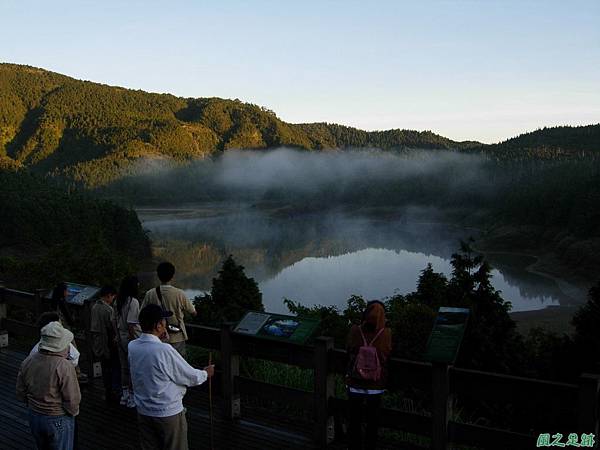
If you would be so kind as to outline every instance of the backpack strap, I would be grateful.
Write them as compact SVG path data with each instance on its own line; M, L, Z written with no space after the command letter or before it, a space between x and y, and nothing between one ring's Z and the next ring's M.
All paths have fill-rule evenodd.
M368 345L365 337L363 333L362 328L361 326L358 326L363 342L364 346L367 346Z
M160 288L160 286L157 286L156 289L156 293L158 298L160 302L161 307L164 311L165 309L164 303L163 301L162 294Z
M369 344L369 346L373 346L372 345L376 339L380 336L383 331L384 331L385 327L382 327L377 333L374 338L373 338ZM364 335L363 338L364 340ZM362 331L361 332L362 334ZM366 341L365 342L366 344Z

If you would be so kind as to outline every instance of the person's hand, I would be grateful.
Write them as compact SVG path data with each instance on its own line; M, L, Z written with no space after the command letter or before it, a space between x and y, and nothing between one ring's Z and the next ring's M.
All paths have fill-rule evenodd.
M164 331L159 337L159 339L163 342L168 343L169 341L169 335L167 330L166 327Z
M214 374L214 364L207 366L202 370L205 370L207 373L207 375L209 378L213 376Z

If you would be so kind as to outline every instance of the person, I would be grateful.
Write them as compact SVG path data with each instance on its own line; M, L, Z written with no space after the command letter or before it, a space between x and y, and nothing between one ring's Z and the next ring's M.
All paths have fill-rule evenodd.
M103 382L105 390L105 399L107 403L114 403L118 398L116 393L113 388L113 373L118 365L118 352L116 344L116 334L112 322L113 310L112 305L117 294L116 289L110 285L105 285L100 289L99 298L92 307L90 321L90 330L92 341L92 349L94 356L100 360Z
M66 359L69 346L73 339L73 334L62 326L60 322L54 321L44 326L41 331L41 339L38 352L29 355L22 363L17 378L16 390L17 398L26 403L29 411L29 424L37 448L41 450L72 450L74 445L75 424L74 417L78 415L81 395L74 366Z
M391 330L386 327L385 309L383 304L378 301L372 301L367 304L361 325L353 325L348 335L347 344L347 350L349 362L346 380L349 401L348 418L349 449L376 449L377 433L381 400L382 395L385 391L388 361L392 348L392 341ZM363 437L362 428L362 422L363 412L366 418L366 431Z
M168 310L173 312L173 316L169 318L168 325L169 342L185 359L186 355L185 343L188 337L184 321L184 315L186 311L194 317L196 313L195 307L182 290L175 287L169 284L173 278L175 273L175 268L173 264L169 262L161 262L157 267L157 274L160 281L160 285L148 291L145 296L142 307L152 304L160 305L163 309Z
M121 370L121 379L122 395L120 400L120 404L134 409L135 405L131 391L131 381L128 360L128 343L141 335L141 331L138 320L139 310L139 301L137 300L139 284L138 280L136 276L128 276L122 280L117 297L112 319L115 329L119 359Z
M64 282L60 282L53 288L51 298L51 306L58 315L61 323L66 329L73 330L75 325L75 321L67 303L68 291L68 285ZM79 383L83 385L87 384L89 382L87 374L81 372L80 366L76 364L76 371ZM75 348L77 343L73 340L72 344Z
M68 290L67 284L63 282L59 282L53 289L51 297L51 306L59 316L61 324L66 328L72 330L75 324L72 314L67 304Z
M141 337L129 343L129 358L135 403L137 408L139 429L142 450L188 450L187 423L182 400L186 392L186 388L202 384L214 374L214 365L209 365L202 370L193 368L185 360L171 345L160 341L168 335L166 319L172 316L172 312L166 310L155 304L149 304L140 311L139 320L143 333Z
M60 321L59 314L54 311L47 311L49 312L42 313L38 319L37 324L36 324L41 334L41 329L49 323L56 321ZM79 360L80 353L72 342L69 345L67 360L71 362L77 369ZM39 346L41 342L40 341L34 345L29 354L30 355L39 352Z

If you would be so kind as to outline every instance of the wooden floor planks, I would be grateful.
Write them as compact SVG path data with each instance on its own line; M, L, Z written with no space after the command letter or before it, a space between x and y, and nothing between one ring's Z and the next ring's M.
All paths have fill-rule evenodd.
M277 426L277 415L260 411L244 410L244 419L234 422L221 419L221 406L218 397L214 405L214 419L213 426L214 448L232 450L306 449L315 448L310 439L310 427L296 424L288 429ZM77 419L78 425L79 448L83 450L124 449L139 449L136 411L117 406L107 406L103 399L103 389L101 380L95 379L87 386L82 388L82 398L81 411ZM28 352L9 349L0 349L0 449L29 449L34 448L28 425L27 408L15 398L15 383L19 367ZM208 412L208 398L205 387L190 391L186 402L190 445L190 449L210 449L210 422ZM292 422L288 419L281 422Z

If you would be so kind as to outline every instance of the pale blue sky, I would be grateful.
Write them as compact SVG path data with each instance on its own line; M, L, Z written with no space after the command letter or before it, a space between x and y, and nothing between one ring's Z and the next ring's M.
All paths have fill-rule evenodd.
M493 143L542 126L600 123L600 1L372 1L150 1L0 1L0 61L37 66L82 79L187 97L217 97L236 98L268 107L289 123L323 121L340 123L369 130L395 128L428 129L457 140L473 139Z

